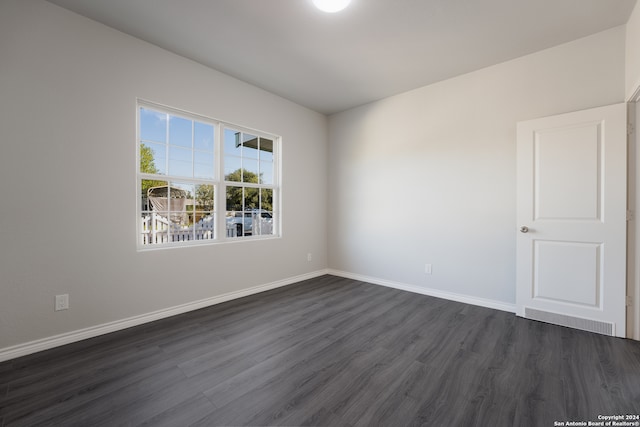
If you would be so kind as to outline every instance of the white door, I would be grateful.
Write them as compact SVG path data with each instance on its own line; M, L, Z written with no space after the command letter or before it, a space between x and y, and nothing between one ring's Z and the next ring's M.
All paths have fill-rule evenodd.
M517 123L517 275L516 308L518 316L615 336L625 337L626 223L626 104L619 104Z

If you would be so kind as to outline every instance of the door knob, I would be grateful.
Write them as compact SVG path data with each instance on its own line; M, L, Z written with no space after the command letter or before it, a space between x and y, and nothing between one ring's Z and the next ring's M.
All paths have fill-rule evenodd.
M525 233L527 233L529 230L530 229L526 226L521 226L520 228L520 232Z

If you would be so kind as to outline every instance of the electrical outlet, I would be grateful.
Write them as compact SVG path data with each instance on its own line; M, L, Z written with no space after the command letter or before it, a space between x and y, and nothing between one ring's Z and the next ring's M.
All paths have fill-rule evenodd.
M425 264L425 274L430 274L428 275L432 274L432 265L430 264Z
M312 261L312 253L308 253L307 256L307 261L310 262Z
M56 295L55 298L55 311L67 310L69 307L69 296L68 294L65 294L61 295Z

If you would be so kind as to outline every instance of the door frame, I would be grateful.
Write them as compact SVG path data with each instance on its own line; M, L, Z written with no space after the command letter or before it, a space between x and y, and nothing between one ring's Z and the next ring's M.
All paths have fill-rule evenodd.
M640 125L640 84L627 100L628 122L627 142L628 158L628 185L627 208L631 214L627 223L627 295L631 300L631 305L627 307L627 337L636 340L640 340L640 228L637 217L640 213L640 148L640 132L636 131L637 125Z

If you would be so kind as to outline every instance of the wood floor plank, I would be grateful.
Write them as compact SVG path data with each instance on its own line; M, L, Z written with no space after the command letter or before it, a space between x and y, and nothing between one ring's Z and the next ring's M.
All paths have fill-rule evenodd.
M371 425L388 426L396 425L401 426L406 426L411 424L415 419L417 412L421 405L420 399L411 396L406 392L424 368L424 365L419 362L414 361L408 367L402 375L398 378L393 387L387 387L386 396L378 400L375 405L369 405L369 415L360 419L353 426L367 426Z
M60 387L49 387L41 393L29 391L29 394L15 394L10 391L6 402L0 402L0 407L4 407L3 414L7 423L18 420L25 425L32 425L35 420L65 420L72 414L82 414L81 408L89 408L92 414L97 411L101 414L110 403L113 397L118 395L122 389L149 378L161 378L169 372L176 371L175 366L170 361L166 361L158 350L153 356L143 357L136 361L115 365L103 372L97 371L75 378L71 381L60 381Z
M127 353L127 357L118 358L108 365L100 365L94 368L79 365L77 370L73 370L47 378L26 376L10 383L6 398L0 400L0 412L8 423L11 419L19 419L31 413L46 411L62 411L66 408L105 396L114 391L123 384L134 381L146 375L153 375L172 364L167 363L160 353L159 349L151 349L147 352L141 352L138 357L133 353Z
M370 344L370 337L355 331L339 337L335 336L328 346L322 348L302 360L298 360L289 370L273 377L263 383L255 385L248 392L237 399L220 408L221 413L228 411L239 414L239 418L234 419L232 424L241 425L270 425L288 413L289 408L304 400L313 391L321 388L335 376L354 374L347 367L354 369L359 366L363 367L370 366L362 359L374 360L374 356L381 350ZM246 402L252 402L248 408Z
M139 425L150 419L158 417L169 408L175 408L181 406L184 402L201 395L198 391L193 389L182 372L176 367L158 376L151 377L125 387L117 391L111 398L112 411L110 417L104 417L101 422L94 422L93 425L109 427L115 425Z
M383 357L377 359L375 365L363 371L358 378L343 389L340 394L348 399L342 406L329 403L324 406L334 408L335 413L343 420L352 425L376 425L383 414L377 410L386 402L392 408L398 405L402 399L403 395L402 391L397 388L402 383L404 375L409 371L414 361L409 355L399 356L391 352L386 351ZM372 402L377 402L373 406Z
M201 394L197 394L192 397L176 405L172 405L167 409L140 424L141 426L158 427L165 427L188 426L192 425L205 418L215 410L214 406L206 397Z
M195 388L204 389L204 394L218 407L222 407L236 400L258 388L263 387L278 376L286 376L291 369L304 369L307 362L313 355L330 346L332 341L326 336L312 336L309 341L304 341L281 353L276 357L267 359L232 377L222 380L216 377L212 379L201 375L196 377L193 382Z
M640 411L640 387L636 387L640 382L640 346L635 346L633 342L626 340L619 339L611 341L602 338L607 337L597 337L594 351L598 354L609 394L608 396L611 400L611 405L622 411L626 410L629 414ZM623 407L617 407L616 402L626 402Z
M409 426L414 425L516 426L550 426L555 421L596 421L599 414L640 414L640 343L522 319L511 314L328 275L36 354L0 363L0 426L67 426L164 425L168 426L271 425Z

